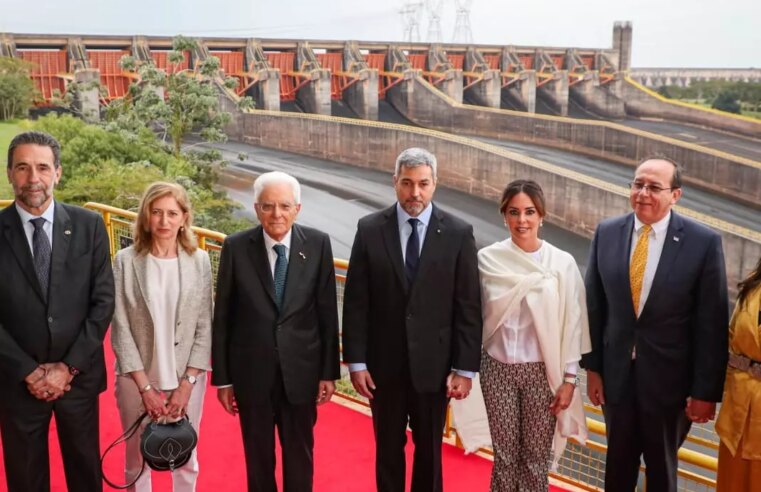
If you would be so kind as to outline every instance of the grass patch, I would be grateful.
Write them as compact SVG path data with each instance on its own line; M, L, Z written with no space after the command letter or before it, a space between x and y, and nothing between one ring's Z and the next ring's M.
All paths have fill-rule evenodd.
M19 121L2 121L0 124L0 165L5 171L7 163L7 150L10 143L14 136L22 132L25 128L25 122ZM7 179L7 175L4 171L0 180L0 199L13 199L13 194L12 189Z

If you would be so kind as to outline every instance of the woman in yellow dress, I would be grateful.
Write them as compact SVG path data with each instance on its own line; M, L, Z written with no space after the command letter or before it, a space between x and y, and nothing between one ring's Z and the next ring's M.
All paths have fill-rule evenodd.
M758 490L761 485L761 258L753 271L740 285L738 298L730 324L729 347L730 353L722 406L716 425L716 430L721 440L719 455L717 492Z

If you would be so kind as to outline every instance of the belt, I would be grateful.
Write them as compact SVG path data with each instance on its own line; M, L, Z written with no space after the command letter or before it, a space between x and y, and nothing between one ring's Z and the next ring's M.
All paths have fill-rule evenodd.
M747 372L752 376L761 380L761 362L759 362L744 356L729 352L729 358L728 365L733 368Z

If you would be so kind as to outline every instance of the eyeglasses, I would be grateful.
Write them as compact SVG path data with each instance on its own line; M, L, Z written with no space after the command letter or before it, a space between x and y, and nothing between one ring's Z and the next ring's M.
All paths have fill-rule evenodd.
M262 203L258 203L257 205L261 211L265 213L269 213L273 212L278 207L282 213L288 213L296 206L291 203L280 203L264 202Z
M670 187L666 188L656 185L648 185L641 182L634 181L634 182L629 183L631 190L638 193L644 190L645 191L651 194L656 195L664 191L676 189L678 187Z

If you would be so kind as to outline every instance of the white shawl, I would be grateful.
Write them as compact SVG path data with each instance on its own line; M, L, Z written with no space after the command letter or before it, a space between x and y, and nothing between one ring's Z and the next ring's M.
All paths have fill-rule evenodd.
M584 287L580 272L572 256L544 241L541 263L515 245L509 239L484 248L477 253L481 285L483 313L483 344L487 343L505 321L518 313L524 298L532 317L543 360L546 366L548 384L553 395L562 383L566 362L580 359L581 354L591 351ZM452 402L455 427L468 453L491 443L481 389L476 378L470 398ZM558 415L553 446L555 468L565 448L567 438L572 437L584 445L588 436L580 389L576 388L570 407Z

